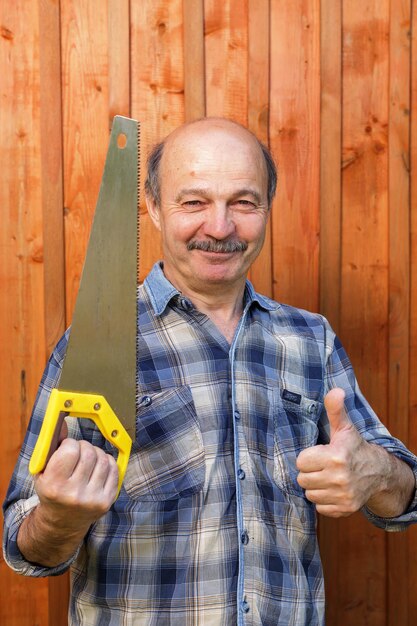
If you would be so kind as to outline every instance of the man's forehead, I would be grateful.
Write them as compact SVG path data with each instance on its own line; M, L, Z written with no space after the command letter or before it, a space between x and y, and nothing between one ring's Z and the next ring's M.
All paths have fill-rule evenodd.
M165 141L161 162L161 174L163 178L166 173L200 166L205 169L217 171L221 170L226 174L231 175L235 172L252 170L252 174L266 174L266 166L261 147L255 136L242 126L231 121L220 118L207 118L187 124L175 130Z
M197 143L206 141L208 137L219 138L221 137L228 138L255 146L259 148L259 145L254 135L246 128L234 121L223 118L204 118L183 125L174 130L165 140L165 149L174 147L179 144L192 141Z

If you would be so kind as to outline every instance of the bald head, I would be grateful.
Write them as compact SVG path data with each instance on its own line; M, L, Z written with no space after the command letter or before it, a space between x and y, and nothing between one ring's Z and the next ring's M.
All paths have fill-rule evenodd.
M154 202L156 206L160 206L161 198L161 176L164 170L164 164L168 159L170 163L182 158L188 142L197 140L201 145L203 151L209 134L211 142L216 139L220 157L222 153L222 147L226 142L229 144L234 142L237 150L246 149L257 155L257 166L264 171L267 183L267 196L268 206L271 206L275 193L277 181L277 173L274 161L267 147L262 144L253 133L238 123L222 118L212 118L201 119L183 125L176 129L163 141L155 146L148 157L148 171L145 183L145 192Z

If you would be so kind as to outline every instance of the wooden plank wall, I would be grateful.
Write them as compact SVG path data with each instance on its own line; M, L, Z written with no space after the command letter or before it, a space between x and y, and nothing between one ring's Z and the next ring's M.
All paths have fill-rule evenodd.
M258 289L283 301L322 312L328 317L347 347L363 390L388 427L417 451L417 181L412 175L417 166L417 0L127 0L16 0L2 3L0 14L0 213L0 337L1 457L0 492L3 497L19 450L46 357L71 318L113 116L119 113L141 119L143 152L179 124L204 115L225 115L248 125L273 151L280 166L279 187L264 251L250 274ZM343 521L321 520L319 531L326 576L329 626L412 626L417 612L417 529L389 537L356 515ZM0 561L0 624L9 626L64 625L68 579L28 580L15 575ZM142 278L160 255L159 243L142 202Z

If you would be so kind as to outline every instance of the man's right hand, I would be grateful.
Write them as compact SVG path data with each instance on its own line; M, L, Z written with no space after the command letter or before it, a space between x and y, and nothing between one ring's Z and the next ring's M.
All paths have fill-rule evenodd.
M115 459L100 449L83 440L65 439L51 457L44 471L35 477L35 487L40 503L23 522L19 530L18 539L19 549L28 561L46 566L52 567L64 562L73 555L91 525L109 510L117 495L118 479L118 469Z
M116 461L102 450L83 440L65 439L50 459L44 471L35 477L35 487L41 504L58 518L62 515L64 522L70 514L72 525L91 523L106 513L114 501L117 493L118 473Z

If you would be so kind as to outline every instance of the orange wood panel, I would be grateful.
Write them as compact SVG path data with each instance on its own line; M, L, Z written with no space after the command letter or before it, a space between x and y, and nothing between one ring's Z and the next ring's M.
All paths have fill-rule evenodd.
M321 7L321 136L320 154L321 158L320 169L320 310L329 320L333 328L337 331L339 326L341 262L341 153L342 131L342 63L341 55L342 41L342 4L333 0L322 0Z
M265 145L269 145L269 71L270 35L269 0L249 0L248 10L248 127ZM276 207L272 210L265 237L265 242L261 253L250 271L249 276L258 291L272 297L272 246L271 223Z
M131 7L131 29L132 35L131 50L132 92L132 116L141 121L141 169L142 189L145 172L145 161L150 148L184 121L184 89L182 0L160 0L156 2L133 3ZM144 198L142 193L141 204L140 247L140 275L141 281L146 276L155 261L161 258L161 251L159 234L152 224L147 214Z
M257 288L282 300L324 313L341 335L367 397L393 431L417 450L417 191L417 183L410 176L417 162L417 0L373 0L344 3L340 0L224 0L163 0L149 1L45 0L29 3L19 0L4 7L1 18L0 62L8 70L1 75L2 115L0 127L3 184L0 191L0 209L5 217L0 234L0 342L3 443L2 449L6 472L0 473L0 488L4 494L22 439L45 358L64 326L62 183L62 163L65 176L66 313L71 317L106 153L110 121L115 114L131 115L142 121L142 161L151 145L185 120L204 115L225 115L246 124L274 151L280 167L279 188L265 250L251 276ZM327 625L412 626L417 612L416 528L389 538L357 515L344 521L320 520L320 539L326 573ZM12 574L0 560L0 623L13 626L65 624L66 582L25 579ZM142 197L141 278L161 254L158 236L145 213ZM62 66L62 115L60 119L61 89L58 81ZM412 46L410 63L409 29L411 17ZM62 59L59 53L60 26Z
M391 433L408 443L409 373L410 291L410 247L409 243L410 221L409 203L410 185L410 49L411 6L410 0L398 0L390 5L390 47L389 174L389 377L388 425ZM409 609L408 605L409 587L401 582L408 579L409 568L408 551L408 535L404 533L387 535L388 608L387 625L408 624Z
M390 364L389 413L389 426L392 433L406 441L408 437L409 352L410 276L410 248L409 243L410 221L409 201L410 187L410 37L411 6L409 0L398 0L391 4L390 27L390 100L389 140L389 257L390 300L389 313L390 347L389 360Z
M62 125L60 30L60 18L59 5L52 0L42 0L39 4L39 20L40 40L43 44L39 46L40 78L40 112L41 128L42 198L44 244L45 306L46 356L48 358L65 328L65 285L64 252L63 199Z
M246 125L247 121L248 60L248 0L229 0L225 2L218 2L214 0L205 0L204 6L205 12L206 70L206 113L210 116L224 116Z
M271 49L270 142L281 172L273 224L273 259L274 297L279 300L311 310L318 310L319 238L320 93L320 5L318 1L295 0L289 3L284 0L271 0Z
M183 33L184 81L184 95L185 121L189 121L200 118L205 116L205 64L204 41L204 0L183 0Z
M410 448L415 452L417 451L417 323L417 179L416 175L417 167L417 0L412 0L411 51L411 116L410 151L411 155L410 162L412 175L410 179L410 237L411 247L410 251L411 261L410 292L410 360L409 379L410 383L409 392L409 427L408 440ZM409 587L409 609L407 626L413 626L417 612L417 569L415 565L417 560L417 527L407 530L409 543L408 557L409 561L408 580L403 582Z
M353 363L360 384L368 399L382 420L387 422L388 402L388 281L389 277L388 234L389 219L388 206L389 25L389 0L377 0L364 4L358 1L343 5L343 170L342 285L340 322L342 339ZM338 578L338 622L348 626L366 623L372 626L381 626L386 624L386 536L357 515L343 521L340 532L339 555L343 562Z
M60 31L60 16L59 5L52 0L42 0L39 4L39 28L41 45L39 47L40 71L40 99L42 182L42 202L44 245L45 317L46 345L46 359L50 354L65 329L65 293L63 199L62 127ZM69 575L48 578L48 590L49 622L50 626L59 626L67 623L67 612L69 592Z
M320 197L320 312L327 317L335 331L339 331L341 272L341 152L342 130L342 69L341 65L342 29L342 4L333 0L322 0L321 7L321 108ZM330 626L337 626L338 591L338 571L340 566L339 551L340 536L339 535L340 523L336 520L321 516L319 520L319 540L325 578L326 602L326 622Z
M112 119L116 115L130 116L130 4L129 0L108 0L108 79L109 101L109 128L111 129Z
M247 92L248 106L248 126L266 146L269 141L269 95L270 85L268 68L270 51L270 5L269 0L248 0L248 88Z
M0 57L1 75L1 115L0 130L1 164L0 206L1 216L0 241L0 353L1 370L0 383L2 433L0 447L2 466L0 474L0 492L2 501L21 446L45 360L43 231L42 204L41 138L39 60L38 2L17 1L3 4L1 15ZM0 623L9 626L33 626L33 614L38 616L38 623L48 624L48 580L27 580L8 569L1 556L0 561Z
M61 6L63 128L65 230L67 321L71 320L83 264L108 145L109 129L108 30L107 4L97 0L82 2L75 0L65 0Z

